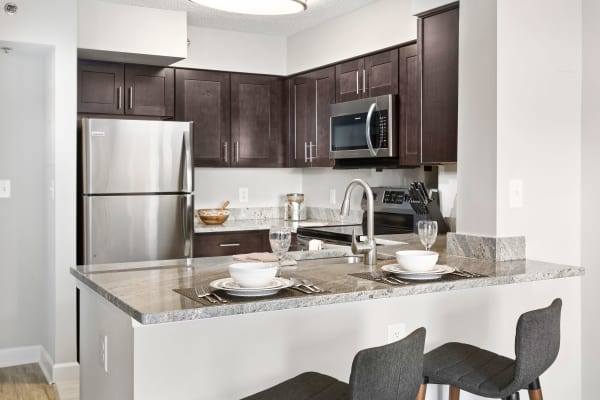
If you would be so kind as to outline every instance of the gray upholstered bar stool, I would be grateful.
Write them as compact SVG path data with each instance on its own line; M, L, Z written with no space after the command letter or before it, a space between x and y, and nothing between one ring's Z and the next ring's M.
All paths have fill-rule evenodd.
M422 380L423 351L426 332L424 328L419 328L402 340L386 345L360 351L354 358L352 365L349 385L332 377L314 372L304 373L266 390L248 397L242 400L378 400L414 400Z
M521 315L517 324L515 346L516 360L511 359L477 347L461 343L447 343L424 355L424 383L416 400L424 400L427 382L450 385L450 400L459 400L460 390L484 397L509 400L519 400L519 390L528 390L530 399L535 400L542 400L542 393L539 378L554 362L558 354L560 343L560 319L562 303L561 299L555 299L549 307L531 311Z

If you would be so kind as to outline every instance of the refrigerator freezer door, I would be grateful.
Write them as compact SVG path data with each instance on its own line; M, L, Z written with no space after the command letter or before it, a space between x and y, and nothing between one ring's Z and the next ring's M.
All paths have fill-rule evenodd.
M84 196L84 264L93 264L155 260L179 259L193 257L193 195L136 195L134 196Z
M83 118L82 123L82 148L83 194L172 193L193 193L193 179L191 123L186 122L98 119Z

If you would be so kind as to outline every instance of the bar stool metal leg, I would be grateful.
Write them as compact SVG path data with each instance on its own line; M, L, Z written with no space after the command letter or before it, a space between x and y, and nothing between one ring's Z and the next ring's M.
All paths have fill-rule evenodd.
M460 389L457 387L450 385L449 390L449 400L460 400Z
M520 397L518 392L516 392L509 396L504 398L503 400L520 400Z
M540 383L539 378L538 378L528 386L528 392L530 400L543 400L542 391Z

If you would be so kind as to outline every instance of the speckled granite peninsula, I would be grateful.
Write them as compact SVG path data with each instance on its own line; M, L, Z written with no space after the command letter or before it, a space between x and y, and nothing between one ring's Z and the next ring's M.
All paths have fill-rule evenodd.
M498 262L445 256L446 237L441 236L434 249L441 253L440 262L460 269L485 275L477 278L446 277L442 280L394 286L352 275L369 272L360 259L349 257L349 248L293 254L299 265L283 270L284 276L308 279L322 288L327 293L307 295L288 290L273 297L237 300L230 296L228 304L211 304L190 299L174 291L208 285L210 281L226 276L231 257L108 265L84 266L72 269L80 294L80 352L81 398L88 400L117 399L145 400L180 399L240 399L304 371L315 370L343 380L348 380L352 358L358 350L387 343L397 333L403 335L421 326L427 327L426 351L446 341L458 340L482 346L489 345L509 356L514 354L514 327L519 314L546 305L557 296L563 299L561 354L553 369L546 374L546 388L560 381L560 372L577 363L581 356L579 340L581 321L581 268L527 260ZM394 235L381 238L405 242L401 245L379 247L379 267L393 262L395 250L422 248L416 235Z
M486 275L483 277L433 281L394 286L387 283L368 280L349 275L369 271L358 258L353 257L350 250L327 250L316 252L292 252L291 256L299 260L297 267L284 268L283 276L307 279L323 288L327 293L317 295L286 297L264 297L241 303L232 302L215 306L206 306L172 291L179 288L208 287L208 282L228 276L227 267L232 261L232 257L199 258L188 261L184 260L90 266L78 267L71 272L81 282L142 324L152 324L269 311L419 294L578 276L583 274L583 268L527 260L498 262L447 256L444 251L445 238L441 236L435 249L440 252L440 263L459 269ZM379 267L394 262L394 252L400 249L421 249L416 235L385 235L381 238L406 242L406 245L379 247Z

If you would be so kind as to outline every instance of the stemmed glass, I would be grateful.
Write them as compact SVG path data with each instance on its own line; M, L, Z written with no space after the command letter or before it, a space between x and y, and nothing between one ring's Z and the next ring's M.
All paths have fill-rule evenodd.
M418 221L418 234L421 242L425 247L426 251L429 251L435 242L437 237L438 229L437 221L426 220Z
M281 262L285 256L290 246L291 242L291 233L290 229L284 226L277 226L271 228L269 232L269 239L271 248L274 254L278 257L279 267L281 267ZM280 274L278 272L278 277Z

